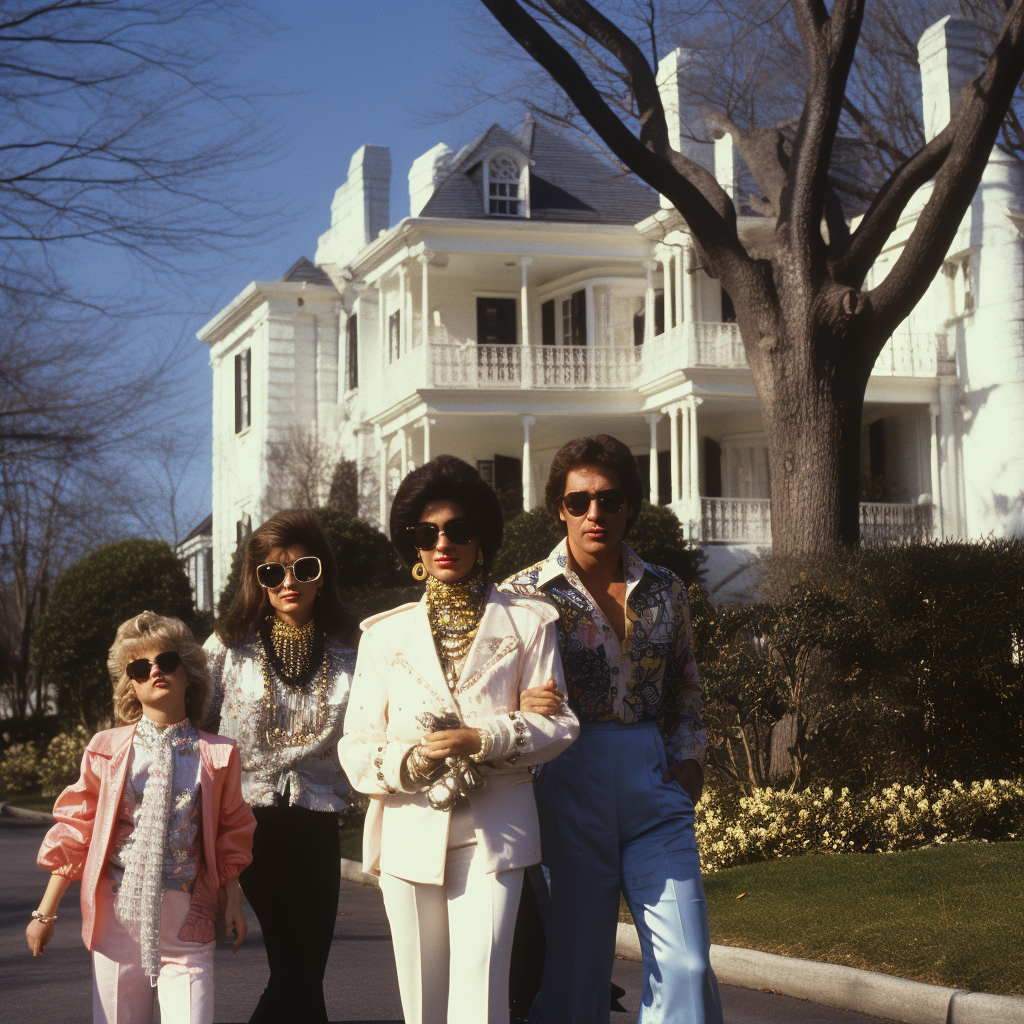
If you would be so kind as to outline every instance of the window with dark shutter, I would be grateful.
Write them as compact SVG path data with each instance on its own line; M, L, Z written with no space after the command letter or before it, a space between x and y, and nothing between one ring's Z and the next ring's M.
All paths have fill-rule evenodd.
M580 290L562 301L562 343L566 345L587 345L586 298L585 290Z
M555 301L552 299L544 302L541 306L542 343L545 345L553 345L556 343L555 322Z
M515 345L518 341L516 326L516 303L515 299L477 297L477 343L493 345Z
M348 319L346 327L347 351L347 390L354 390L358 385L358 337L357 314L352 314Z
M234 365L235 433L243 431L251 425L251 349L247 349L235 355Z

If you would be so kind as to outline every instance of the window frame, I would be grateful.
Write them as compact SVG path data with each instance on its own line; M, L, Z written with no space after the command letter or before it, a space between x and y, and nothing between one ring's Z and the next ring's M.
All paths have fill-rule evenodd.
M491 151L483 161L483 206L485 216L508 219L530 219L529 182L529 159L523 154L507 148ZM492 162L503 158L508 159L517 167L518 173L517 195L514 199L497 195L491 197L491 168ZM492 198L495 203L515 201L519 207L516 213L491 211ZM511 183L503 181L492 182L497 187Z
M252 373L251 346L235 354L234 359L234 435L244 434L252 425Z

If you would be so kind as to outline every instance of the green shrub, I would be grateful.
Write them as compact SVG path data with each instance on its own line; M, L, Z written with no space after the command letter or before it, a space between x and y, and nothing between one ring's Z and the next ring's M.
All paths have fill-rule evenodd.
M9 746L0 763L0 796L34 789L38 783L38 756L35 744L27 741L27 743L16 743Z
M47 682L54 687L58 711L64 721L82 723L93 729L110 718L112 705L111 683L105 662L119 624L145 609L182 619L191 626L195 620L189 579L170 546L163 542L147 540L128 540L104 545L66 570L57 580L32 643L37 659L45 650Z
M46 753L39 762L38 774L42 795L48 797L56 797L68 786L75 782L79 776L82 757L90 738L89 732L81 725L72 730L60 733L51 740Z
M495 580L501 580L545 558L564 535L545 508L539 507L529 511L522 511L505 522L502 544L494 559L493 572Z
M333 548L339 571L339 589L346 598L349 591L365 589L380 589L407 585L410 579L389 539L378 529L357 518L329 508L317 509L317 515Z

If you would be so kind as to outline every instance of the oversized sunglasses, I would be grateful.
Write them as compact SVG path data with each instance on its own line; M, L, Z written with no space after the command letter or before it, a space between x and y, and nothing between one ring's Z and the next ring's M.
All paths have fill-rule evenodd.
M285 581L286 576L289 570L295 582L300 583L314 582L320 578L322 571L321 560L316 556L305 556L297 559L291 566L286 566L278 562L269 562L258 565L256 569L257 582L265 589L275 589Z
M432 550L436 545L441 534L445 535L451 543L458 545L470 544L477 536L476 524L473 520L466 518L453 518L444 523L442 527L435 523L423 522L406 528L412 533L415 546L421 550Z
M573 491L562 496L561 503L566 512L575 517L582 517L588 512L592 502L596 500L600 510L611 515L616 514L621 511L626 502L626 497L623 491L616 488L610 488L593 493L585 491Z
M129 678L140 682L148 679L153 663L163 674L168 674L178 669L182 663L180 655L174 651L167 651L157 655L153 662L145 658L135 659L126 666L125 671Z

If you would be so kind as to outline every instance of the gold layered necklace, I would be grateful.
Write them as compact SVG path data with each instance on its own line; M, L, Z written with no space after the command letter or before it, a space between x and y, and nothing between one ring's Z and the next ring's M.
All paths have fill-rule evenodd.
M435 646L446 680L451 687L456 681L460 665L468 653L477 635L479 624L486 605L490 582L482 573L469 580L446 583L428 575L426 586L428 618Z
M264 694L259 733L265 750L308 745L315 741L323 729L328 710L327 693L329 659L326 650L326 637L312 619L302 627L293 627L274 616L259 631L256 648L264 680ZM276 684L277 679L283 685L279 688Z

